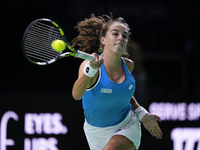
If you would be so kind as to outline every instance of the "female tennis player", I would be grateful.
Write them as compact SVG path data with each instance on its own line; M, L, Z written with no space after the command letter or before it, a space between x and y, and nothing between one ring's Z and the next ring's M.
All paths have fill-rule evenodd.
M72 91L72 95L76 101L82 99L82 103L85 117L84 130L89 146L91 150L131 150L138 149L140 145L141 135L141 129L140 120L144 126L152 135L159 139L162 139L162 131L158 125L157 120L161 122L161 120L159 116L147 113L147 110L140 106L134 97L135 85L135 80L131 74L135 64L129 59L124 57L126 52L127 44L129 40L130 32L129 26L121 17L114 19L111 17L107 16L107 21L104 16L95 17L92 13L91 17L84 20L78 23L77 27L79 34L75 39L73 46L78 45L81 50L92 54L96 58L92 61L84 60L80 65L78 78L74 84Z

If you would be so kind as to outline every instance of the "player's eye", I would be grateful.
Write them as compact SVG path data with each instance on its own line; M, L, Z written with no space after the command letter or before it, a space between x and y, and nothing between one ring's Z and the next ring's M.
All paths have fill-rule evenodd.
M124 34L126 35L123 35L124 40L125 39L128 39L128 35Z
M118 36L120 34L116 32L113 33L114 36Z

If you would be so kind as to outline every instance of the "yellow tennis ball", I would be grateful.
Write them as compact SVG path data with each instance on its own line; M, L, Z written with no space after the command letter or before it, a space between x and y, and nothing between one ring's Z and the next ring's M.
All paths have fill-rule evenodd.
M60 40L57 40L53 41L51 45L54 50L58 52L64 51L66 47L66 45L64 41Z

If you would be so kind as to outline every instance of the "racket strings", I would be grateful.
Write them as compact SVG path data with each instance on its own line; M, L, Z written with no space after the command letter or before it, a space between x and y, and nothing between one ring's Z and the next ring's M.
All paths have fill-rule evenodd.
M44 21L42 22L37 22L31 26L26 36L25 43L24 48L25 46L25 52L29 58L30 59L36 62L47 62L52 60L50 59L54 59L58 54L59 56L59 52L54 51L51 46L51 44L54 40L58 39L62 39L62 37L59 30L52 24L46 24L50 22Z

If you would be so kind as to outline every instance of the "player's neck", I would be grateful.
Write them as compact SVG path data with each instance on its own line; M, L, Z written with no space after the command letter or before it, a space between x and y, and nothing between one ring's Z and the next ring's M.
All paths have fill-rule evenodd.
M103 53L102 55L104 59L104 65L108 73L109 72L111 74L115 74L118 70L122 68L121 60L121 56L119 55L115 55L108 53L110 54L107 54Z

